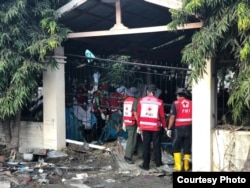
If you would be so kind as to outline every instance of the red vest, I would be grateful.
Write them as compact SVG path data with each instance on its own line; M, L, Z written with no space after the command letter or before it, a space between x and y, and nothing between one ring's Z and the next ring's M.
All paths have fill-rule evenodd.
M96 113L100 112L99 111L98 107L99 108L100 108L105 115L109 114L108 107L109 109L109 106L107 98L100 93L102 92L97 91L94 93L93 106L93 111Z
M133 113L134 112L133 109L133 103L136 99L133 97L128 97L124 100L123 107L123 120L125 125L127 126L131 126L135 124L137 122L135 122L136 120Z
M161 124L159 117L159 109L162 104L163 103L161 99L159 99L153 96L147 96L140 99L138 105L138 110L139 126L141 130L158 131L160 130Z
M118 93L119 92L116 92L112 93L112 94L109 99L109 103L111 110L111 112L115 112L119 110L121 110L123 101L122 94Z
M192 101L188 99L183 98L179 98L181 99L174 101L174 102L176 109L176 113L175 126L180 126L191 125L192 123Z

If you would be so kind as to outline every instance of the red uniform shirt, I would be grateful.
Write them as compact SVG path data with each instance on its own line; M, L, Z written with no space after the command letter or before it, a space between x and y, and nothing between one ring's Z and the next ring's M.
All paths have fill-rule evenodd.
M111 111L112 112L114 112L122 109L123 99L123 94L121 94L117 92L113 92L110 96L109 99L109 103Z
M147 96L142 98L141 98L138 103L138 107L137 111L138 117L138 122L139 120L138 126L139 126L141 130L158 131L160 130L161 126L164 128L166 128L165 112L164 113L163 102L162 100L157 98L154 96Z
M181 98L175 101L174 102L175 109L176 111L175 116L176 114L175 122L175 126L180 126L191 125L192 123L192 101L188 99L184 98Z
M134 101L137 99L133 97L128 97L124 100L123 107L123 120L126 126L131 126L135 124L136 124L136 120L134 116L134 113L135 109L133 107Z
M97 91L94 93L93 104L93 110L96 114L96 112L100 112L100 110L106 115L110 114L109 113L108 109L109 107L109 105L107 97L102 94L102 91Z

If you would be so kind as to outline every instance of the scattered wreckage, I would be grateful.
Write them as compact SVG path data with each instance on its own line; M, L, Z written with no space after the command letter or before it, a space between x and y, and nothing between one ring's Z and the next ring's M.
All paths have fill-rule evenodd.
M123 161L124 151L124 144L120 143L122 139L116 140L118 141L108 142L103 145L99 145L92 143L87 143L66 139L67 147L62 151L38 149L20 149L30 153L24 153L16 152L12 149L9 153L7 149L3 149L4 153L0 158L0 188L25 187L30 187L45 186L53 184L58 185L82 187L103 187L107 184L111 183L120 184L122 180L126 181L125 178L138 177L144 175L150 175L158 177L166 176L171 174L171 169L167 163L171 164L171 155L164 153L162 154L168 157L167 161L165 160L166 165L163 166L161 170L154 168L148 172L140 170L136 165L129 165ZM137 163L141 162L139 158Z

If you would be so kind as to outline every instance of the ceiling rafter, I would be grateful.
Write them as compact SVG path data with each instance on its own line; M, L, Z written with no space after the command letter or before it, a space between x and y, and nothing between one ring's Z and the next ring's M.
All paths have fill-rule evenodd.
M72 10L78 7L87 1L88 0L72 0L66 4L58 9L57 8L57 12L61 14L61 15L71 11Z
M188 42L188 38L182 41L174 41L174 44L169 45L167 41L172 41L177 38L180 34L193 33L202 27L202 23L198 20L194 20L190 23L184 25L178 28L178 32L171 32L171 29L166 26L172 20L167 9L174 8L171 4L178 3L178 0L95 0L74 0L57 10L61 15L60 21L68 26L72 29L72 33L68 33L67 39L74 39L66 41L69 44L77 44L78 48L89 48L99 53L105 54L110 53L131 53L137 56L141 56L145 57L145 54L148 54L147 59L166 59L174 54L177 54L183 47L184 43ZM177 53L169 53L169 47ZM168 53L160 53L161 49L168 52ZM112 8L107 11L106 7Z
M164 26L146 27L139 28L121 29L116 29L101 31L80 32L73 33L69 33L67 37L70 38L74 38L93 37L102 36L117 35L136 34L143 33L162 32L166 31L170 31L172 30L165 25ZM203 22L197 22L193 23L185 24L186 25L182 26L177 27L177 30L193 29L197 28L201 28L203 24L201 23Z
M181 0L144 0L144 1L154 4L165 7L173 9L178 9L182 7L182 3Z
M103 36L116 35L133 34L144 33L157 32L170 31L170 30L166 25L162 26L147 27L139 28L127 28L127 27L123 25L121 18L121 11L120 0L115 0L116 8L116 23L110 30L98 31L82 32L70 33L68 34L68 38L79 38L86 37ZM84 0L73 0L69 3L64 6L60 9L58 11L62 13L63 12L67 12L67 10L75 8L85 2ZM168 6L174 4L178 4L179 1L174 0L170 1L154 0L144 0L148 2L153 2L158 5L164 6ZM177 28L178 30L189 29L199 28L203 27L201 22L196 22L198 23L192 23L186 24Z

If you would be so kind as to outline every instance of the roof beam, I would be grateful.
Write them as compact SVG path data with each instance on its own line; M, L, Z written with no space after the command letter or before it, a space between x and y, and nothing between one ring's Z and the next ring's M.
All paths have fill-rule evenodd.
M77 38L92 37L105 36L120 35L133 34L146 33L159 32L163 32L170 31L172 30L165 25L164 26L146 27L141 28L121 29L115 29L100 31L82 32L73 33L69 33L67 36L67 38ZM202 26L202 22L197 22L193 23L186 24L183 26L177 27L177 30L194 29L203 27Z
M144 0L144 1L154 4L169 8L174 9L180 9L182 6L182 1L180 0Z
M57 10L58 13L61 14L61 15L71 11L72 10L78 7L87 1L88 0L71 0L71 1L58 9Z

